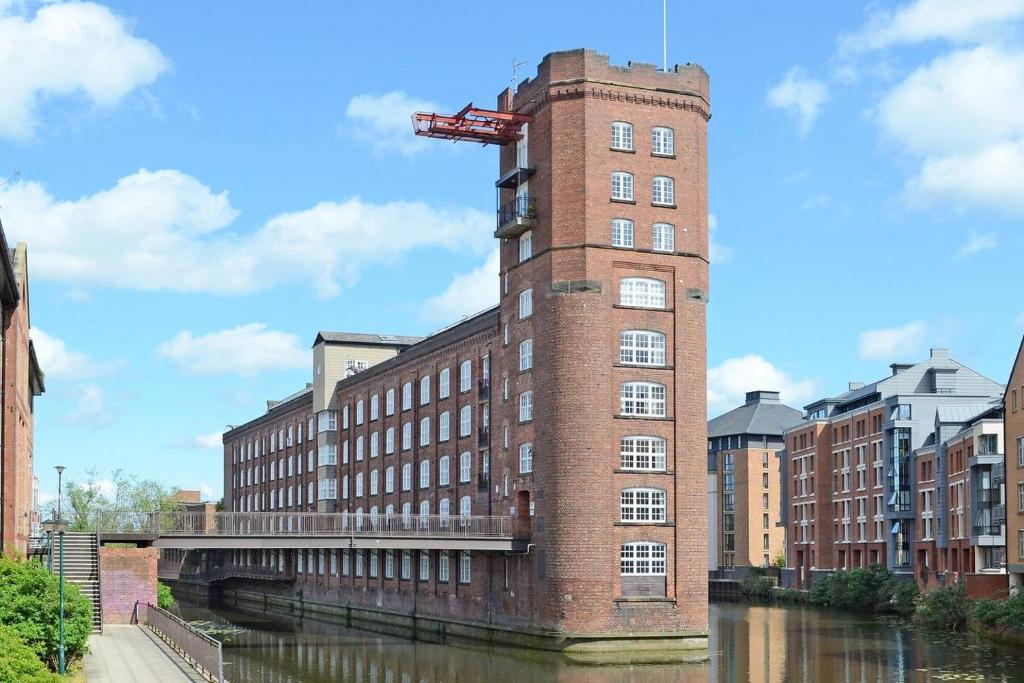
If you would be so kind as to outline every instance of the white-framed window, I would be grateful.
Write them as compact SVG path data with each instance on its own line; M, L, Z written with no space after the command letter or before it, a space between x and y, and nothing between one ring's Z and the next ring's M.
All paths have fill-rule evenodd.
M636 416L665 417L667 414L666 387L660 384L645 382L626 382L621 385L620 400L620 414Z
M364 401L361 399L357 401L355 409L355 421L356 425L362 425L364 421Z
M406 382L402 388L402 400L401 409L404 411L412 408L412 382Z
M459 564L459 579L460 583L467 584L471 582L472 571L471 570L471 556L469 551L462 550L464 551L460 551Z
M349 405L344 405L342 412L342 429L349 429ZM272 444L273 442L273 435L272 437Z
M533 306L532 289L526 289L519 293L519 319L525 319L532 315L533 311Z
M459 516L465 518L471 516L472 510L472 498L468 495L460 497L459 506Z
M313 417L309 417L308 421L307 430L307 440L313 440L315 434L314 419ZM250 442L250 456L251 454L252 445Z
M519 421L522 422L532 420L533 416L533 410L532 391L525 391L520 393L519 398Z
M666 522L666 494L664 490L644 488L632 488L623 490L620 495L620 518L622 522Z
M448 455L444 455L439 459L438 470L438 486L448 486L450 483L450 458Z
M667 223L654 223L652 227L653 235L653 250L658 251L672 252L675 250L674 233L674 225Z
M503 401L507 401L509 399L510 391L510 380L507 376L503 380L503 389L502 393Z
M337 448L335 444L323 444L318 447L318 466L337 465Z
M674 185L674 181L672 178L663 176L654 176L652 183L652 203L662 205L668 205L670 206L675 204Z
M438 388L438 398L441 399L447 398L450 394L450 377L451 373L449 368L446 367L440 370Z
M307 501L312 504L314 501L314 482L307 482ZM336 493L336 478L335 481L335 495Z
M410 491L412 487L412 466L409 462L402 466L402 491Z
M438 561L438 581L440 582L447 583L450 579L450 566L449 551L440 551Z
M370 401L370 414L369 418L371 421L379 419L379 394L376 393L371 396Z
M428 488L430 484L430 464L429 460L424 460L420 462L419 475L419 488Z
M519 262L523 262L531 258L533 254L532 245L532 231L527 230L520 235L518 239L519 253Z
M385 493L389 494L394 492L394 466L388 466L385 471Z
M318 498L322 500L333 500L337 498L337 479L321 479L317 482L318 490ZM346 487L343 491L347 499L347 480L345 483Z
M459 392L466 392L471 389L472 381L472 361L467 360L460 363L459 382Z
M660 543L644 542L631 542L620 545L620 571L622 576L662 576L666 574L666 546Z
M657 437L636 436L621 437L620 444L620 468L626 470L661 471L666 470L666 463L667 443L665 439Z
M423 376L420 381L420 405L426 405L430 403L430 376Z
M621 278L619 304L625 306L661 309L665 308L666 302L666 286L664 281L650 278L638 277Z
M620 150L631 151L634 149L633 142L633 125L627 122L616 121L611 123L611 148L615 150Z
M389 416L393 415L395 411L395 391L393 388L387 390L385 396L385 414Z
M532 368L533 352L533 339L527 339L520 343L519 348L519 370L522 371L528 370Z
M373 458L379 457L379 434L377 431L371 432L369 444L370 442L370 457Z
M429 551L419 551L419 580L422 582L429 581L430 577L430 555Z
M449 440L450 436L450 411L443 411L439 417L439 429L438 442L445 442Z
M309 450L307 454L307 472L313 472L315 467L315 458L313 450Z
M402 425L402 442L401 447L403 451L408 450L412 448L412 422L407 422Z
M472 407L467 405L462 407L460 410L460 414L459 437L465 437L470 435L472 430Z
M618 218L612 220L612 245L617 247L632 248L634 245L634 225L633 220Z
M355 479L355 490L354 494L356 498L362 497L364 493L364 476L361 472L356 474Z
M674 133L673 129L666 127L654 127L652 130L652 154L656 155L669 156L674 155Z
M1024 467L1024 436L1022 436L1017 438L1017 455L1018 467Z
M533 468L533 447L532 443L525 443L519 446L519 469L521 474L526 474L532 472Z
M355 457L357 462L364 460L364 437L361 435L356 438L355 447Z
M369 578L377 578L378 574L378 551L373 550L369 552Z
M507 346L509 342L509 326L507 322L503 324L502 328L503 340L503 345ZM507 295L507 287L505 292ZM507 278L506 283L507 285Z
M393 454L395 450L395 431L394 427L388 427L385 432L385 454Z
M421 517L425 517L429 516L430 512L430 500L421 500L419 507L419 514Z
M472 455L468 452L464 452L460 454L459 461L459 477L460 483L468 483L471 479L471 475Z
M354 573L357 578L362 577L364 573L364 565L365 559L364 550L355 550L355 571ZM358 516L358 510L357 512L357 518Z
M384 558L384 579L394 579L394 551L390 550L386 550Z
M629 201L633 201L634 197L633 186L633 175L627 172L617 171L612 173L611 178L611 198L614 200Z
M430 416L421 419L420 426L420 437L419 442L420 446L427 446L430 442L431 431Z
M402 551L401 572L401 579L406 580L411 580L411 555L410 551Z
M371 470L369 480L369 496L378 495L379 491L379 471L375 469Z
M620 363L632 365L657 366L664 366L666 361L666 338L664 334L657 332L641 330L626 330L620 334Z

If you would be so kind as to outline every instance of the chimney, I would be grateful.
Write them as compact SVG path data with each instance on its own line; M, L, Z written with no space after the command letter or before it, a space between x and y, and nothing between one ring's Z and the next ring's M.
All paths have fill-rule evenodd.
M948 348L932 348L930 351L930 359L948 359L950 356L950 352Z
M780 395L778 391L757 390L748 392L745 395L745 405L749 405L759 403L780 403Z

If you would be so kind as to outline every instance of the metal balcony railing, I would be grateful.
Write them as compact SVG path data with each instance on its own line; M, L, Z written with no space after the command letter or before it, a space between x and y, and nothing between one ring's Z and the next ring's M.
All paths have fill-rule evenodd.
M513 237L536 225L536 211L534 198L528 195L519 195L498 209L497 214L497 229L495 233L497 237Z
M972 535L977 536L983 535L994 536L998 536L1002 534L1002 526L998 524L988 524L990 525L981 524L972 526Z
M1005 504L993 506L993 524L1001 525L1006 523L1006 508Z
M481 428L478 434L478 444L481 448L485 448L489 446L490 442L490 438L489 427L484 427L486 428Z
M490 394L490 380L483 380L479 383L478 390L478 397L480 401L485 401L489 400Z
M1000 484L1005 483L1005 464L1001 462L993 465L991 472L992 480L993 484Z

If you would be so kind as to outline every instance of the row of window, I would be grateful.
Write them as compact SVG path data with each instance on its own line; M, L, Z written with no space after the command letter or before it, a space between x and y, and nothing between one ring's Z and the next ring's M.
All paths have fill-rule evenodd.
M611 124L611 149L618 151L635 151L634 144L634 128L630 122L616 121ZM658 156L674 156L674 130L668 127L658 126L651 129L651 154Z
M459 393L467 393L472 387L472 360L466 360L459 365ZM451 395L451 368L442 368L438 373L437 395L439 400L447 398ZM426 375L419 379L419 405L424 406L430 404L432 375ZM401 390L401 412L413 409L413 381L403 383ZM396 388L386 390L384 397L384 412L386 416L394 415L396 408ZM368 419L372 421L380 418L380 394L374 394L369 398ZM362 425L366 420L366 403L362 398L355 402L354 413L354 421L357 426ZM349 406L345 405L342 410L342 429L348 429L350 425Z
M256 436L243 443L237 443L232 446L232 463L236 464L241 461L251 460L264 454L276 452L280 448L292 447L296 445L301 445L303 441L303 419L299 419L296 423L287 427L276 427L267 434ZM315 439L314 418L308 417L308 424L305 434L307 442Z
M611 174L611 200L616 201L631 202L635 201L634 192L634 174L624 171L616 171ZM652 178L651 195L651 202L655 205L669 207L675 207L674 179L666 176L656 176Z
M459 483L470 483L472 474L472 455L468 452L463 452L459 458ZM438 460L438 486L451 486L450 456L444 455ZM422 489L430 487L430 478L431 462L427 460L422 460L419 465L418 487ZM413 466L410 462L401 467L401 491L411 491L413 487ZM395 478L396 470L394 466L389 466L384 471L384 492L389 494L395 492ZM375 469L369 472L368 480L369 484L369 495L377 495L379 491L380 479L379 470ZM363 493L364 474L360 472L354 475L356 497L361 497ZM348 498L348 474L343 476L343 497Z
M431 551L385 551L344 549L340 551L342 576L378 578L382 572L384 579L395 579L395 555L399 555L399 579L412 580L413 554L418 555L418 566L417 579L422 582L429 581L432 575ZM297 574L338 576L338 553L326 550L297 552L296 568ZM436 570L436 581L447 584L451 578L451 555L456 552L438 551ZM471 555L469 551L458 551L458 583L471 584L472 572ZM279 553L278 558L278 571L284 571L284 553Z
M617 218L612 220L611 229L611 242L614 247L634 248L634 221L626 218ZM674 225L663 222L657 222L652 225L652 244L655 251L673 252L675 249L674 232Z

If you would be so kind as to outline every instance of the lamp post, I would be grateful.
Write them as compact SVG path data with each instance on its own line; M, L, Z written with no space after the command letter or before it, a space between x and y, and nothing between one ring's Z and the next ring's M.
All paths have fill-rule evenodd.
M65 674L64 612L64 560L63 553L65 533L68 527L68 522L61 517L62 475L65 466L57 466L58 478L58 496L57 515L56 519L46 520L42 525L44 529L51 533L51 538L55 532L59 538L59 613L58 617L59 629L58 670L61 676Z

